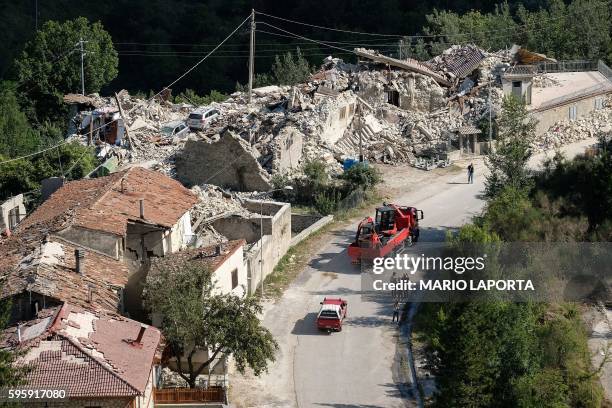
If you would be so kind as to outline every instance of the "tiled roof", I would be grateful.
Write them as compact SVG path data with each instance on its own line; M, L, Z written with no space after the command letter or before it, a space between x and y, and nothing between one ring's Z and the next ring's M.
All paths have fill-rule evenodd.
M13 235L0 244L0 279L3 283L0 292L0 297L3 298L17 294L27 290L47 296L60 301L67 302L84 307L94 307L112 311L117 310L120 300L117 290L113 287L126 287L130 270L124 263L109 256L87 249L85 251L83 274L76 273L74 249L81 248L58 237L44 237L22 233Z
M35 226L53 231L60 230L71 225L89 229L102 231L122 236L126 233L128 220L140 220L140 199L144 199L144 221L165 227L172 227L197 201L197 196L178 182L158 172L140 167L132 167L126 170L104 177L92 179L85 179L69 182L55 192L19 225L18 230L24 230Z
M94 312L65 304L46 331L35 339L22 339L21 347L26 347L27 353L23 356L22 363L32 364L33 369L28 376L28 385L39 388L64 388L70 397L131 397L144 393L152 367L159 359L162 346L161 341L161 334L158 329L123 317L98 311ZM15 329L11 334L12 344L16 346ZM142 334L140 342L136 342L138 335Z
M456 131L461 134L464 135L480 134L482 133L480 129L472 125L465 125L467 126L458 127Z
M152 261L152 266L149 272L147 279L154 279L157 273L162 269L169 267L170 269L181 266L184 262L192 262L209 269L213 272L221 266L229 257L246 244L245 239L229 241L221 246L221 255L216 255L217 247L216 245L205 247L190 249L185 250L168 255L162 258L157 258Z

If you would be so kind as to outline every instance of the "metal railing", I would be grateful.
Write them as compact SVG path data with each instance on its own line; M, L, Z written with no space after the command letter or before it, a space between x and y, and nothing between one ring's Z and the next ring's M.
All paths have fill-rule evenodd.
M597 66L597 70L604 76L609 80L612 80L612 69L605 64L602 60L598 60Z
M537 73L546 73L569 72L575 72L594 71L598 70L598 61L580 60L568 60L570 61L546 62L541 62L537 64Z

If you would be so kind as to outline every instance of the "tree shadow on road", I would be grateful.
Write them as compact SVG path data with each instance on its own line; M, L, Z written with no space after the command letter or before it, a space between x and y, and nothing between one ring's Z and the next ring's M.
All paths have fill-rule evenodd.
M380 315L375 316L359 316L353 317L349 316L344 322L344 325L349 326L356 327L377 328L375 327L387 326L391 325L391 317L383 317Z

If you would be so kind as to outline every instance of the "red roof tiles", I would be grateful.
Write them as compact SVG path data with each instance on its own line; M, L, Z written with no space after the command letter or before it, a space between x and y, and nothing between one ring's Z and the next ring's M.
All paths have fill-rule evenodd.
M154 278L157 273L163 268L167 266L172 268L179 267L185 262L193 262L210 269L211 273L215 271L233 254L241 247L246 244L245 239L229 241L221 245L221 254L216 256L217 245L188 249L168 255L162 258L158 258L154 259L148 278Z
M158 329L120 316L98 312L91 312L80 308L65 304L46 331L36 338L21 344L28 348L23 361L32 365L33 369L27 376L28 385L39 388L56 388L66 389L69 397L132 397L143 393L147 385L152 367L159 359L161 348L161 334ZM140 342L135 344L141 330L143 330ZM14 344L16 337L13 329L12 339Z
M19 225L18 230L24 230L36 225L43 226L56 231L71 225L89 229L102 231L122 236L126 233L128 220L140 220L140 199L144 199L144 221L170 228L197 202L197 196L178 182L158 172L140 167L132 167L124 171L114 173L108 176L94 179L83 179L67 183L57 191Z
M46 244L39 241L30 242L19 235L12 235L8 241L0 244L0 252L3 256L0 260L0 278L3 282L0 292L0 298L11 296L27 290L44 295L63 302L68 302L83 307L91 307L114 311L118 309L121 300L117 288L124 288L128 282L129 270L124 263L109 256L85 248L84 274L76 273L74 252L78 247L57 237L48 237ZM44 253L50 245L60 250L55 256L45 257Z

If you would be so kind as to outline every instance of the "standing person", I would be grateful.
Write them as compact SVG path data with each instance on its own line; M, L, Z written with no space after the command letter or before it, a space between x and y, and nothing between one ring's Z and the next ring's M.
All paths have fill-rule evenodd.
M392 322L393 322L397 321L399 324L399 301L396 300L393 307L393 313Z
M468 182L469 184L473 184L474 167L472 162L471 162L467 168L468 176Z

